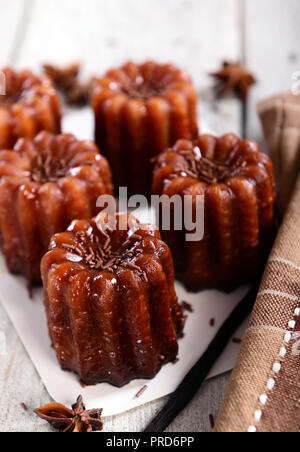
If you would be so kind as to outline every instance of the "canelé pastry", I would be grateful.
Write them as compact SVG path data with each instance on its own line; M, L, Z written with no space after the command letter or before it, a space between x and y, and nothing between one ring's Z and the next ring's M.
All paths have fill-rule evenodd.
M151 181L152 167L150 162L151 158L162 152L168 147L174 144L177 139L191 139L197 137L197 119L196 111L197 97L192 85L190 77L172 64L162 65L149 61L141 65L130 62L120 68L108 71L105 77L96 82L93 90L92 101L96 123L96 141L111 165L116 187L128 187L130 193L151 194Z
M207 288L215 288L230 290L239 284L255 278L261 270L274 236L274 212L275 194L273 168L271 161L261 150L259 144L249 140L241 141L235 134L228 134L220 138L209 135L201 135L194 142L181 140L169 151L159 156L154 173L153 194L180 195L191 195L194 202L196 195L204 195L204 239L199 241L186 241L186 231L177 231L173 229L163 232L163 237L172 250L178 276L183 280L189 289L196 290ZM195 203L192 210L195 216Z
M10 68L6 68L1 71L5 82L6 95L0 95L0 149L11 149L19 138L26 137L32 140L40 131L48 131L56 134L61 132L61 116L59 99L51 81L47 77L40 75L39 77L28 70L17 72Z
M0 151L0 241L10 271L14 273L21 273L26 276L30 285L40 282L40 262L41 258L48 248L52 235L66 229L73 219L85 219L97 214L101 210L96 208L97 197L103 194L112 194L113 190L109 166L105 158L100 155L97 147L92 141L77 141L73 135L53 135L47 132L42 132L32 141L25 139L20 139L11 151Z
M90 221L74 221L65 233L55 235L52 239L49 252L43 257L41 268L44 287L44 298L50 336L62 369L76 372L85 384L93 384L104 382L120 387L133 379L154 377L161 368L162 364L175 360L178 352L177 334L183 329L183 317L174 288L174 270L170 249L161 240L159 231L152 225L141 225L133 216L121 215L114 218L102 213ZM118 227L107 228L107 222L115 218Z

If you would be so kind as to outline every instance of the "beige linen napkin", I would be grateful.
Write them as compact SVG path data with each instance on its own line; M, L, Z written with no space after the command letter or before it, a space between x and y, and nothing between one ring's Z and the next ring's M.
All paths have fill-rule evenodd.
M285 212L294 188L300 164L300 96L296 96L291 93L286 93L275 96L263 101L258 104L258 112L261 119L265 137L269 152L274 164L278 189L278 204L281 214Z
M239 357L229 384L225 399L216 423L215 432L300 432L300 426L300 175L299 171L300 155L300 98L286 93L261 102L258 107L267 143L276 168L279 191L280 210L285 216L272 252L269 259L251 319L242 344Z

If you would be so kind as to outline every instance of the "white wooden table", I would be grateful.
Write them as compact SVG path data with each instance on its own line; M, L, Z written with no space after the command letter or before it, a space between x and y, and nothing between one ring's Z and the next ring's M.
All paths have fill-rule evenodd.
M148 58L174 62L192 73L199 95L201 116L217 134L233 131L241 135L245 130L248 137L261 141L261 133L255 109L257 100L280 90L288 90L291 85L292 73L300 69L300 0L84 0L0 0L0 67L9 64L20 68L24 66L37 69L45 62L64 64L78 59L84 61L86 73L100 74L106 69L129 59L142 61ZM6 353L0 355L0 431L51 431L49 427L29 411L51 400L4 311L0 304L0 333L6 337ZM244 61L258 77L259 82L252 92L245 122L240 104L237 100L227 99L217 103L213 100L211 79L206 74L218 68L224 59ZM189 406L169 428L169 432L183 432L210 431L209 414L216 416L223 398L229 376L224 375L206 383ZM105 432L126 432L141 431L165 402L160 400L125 414L105 419ZM24 401L29 409L26 414L20 405Z

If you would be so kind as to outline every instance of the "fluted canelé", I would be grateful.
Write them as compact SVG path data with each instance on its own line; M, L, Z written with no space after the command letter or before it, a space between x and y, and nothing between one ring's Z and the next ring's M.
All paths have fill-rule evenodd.
M27 278L30 285L41 281L40 270L40 262L43 254L47 251L52 234L65 230L73 219L85 219L97 214L99 210L96 206L97 197L103 194L113 194L110 168L105 158L99 154L98 147L91 141L77 141L75 137L69 134L59 135L53 135L47 132L42 132L32 141L25 139L20 139L11 151L0 151L0 243L5 256L8 268L11 272L24 274Z
M130 194L134 193L151 194L151 174L152 168L150 160L170 146L179 138L192 139L197 136L197 117L196 110L197 98L189 75L171 64L160 65L152 61L139 65L130 62L119 68L108 71L105 77L97 81L94 88L92 98L92 105L94 110L96 126L96 141L111 164L116 187L125 186L129 188Z
M0 95L0 149L11 149L19 138L26 137L32 140L40 131L48 131L56 134L61 132L61 115L59 98L50 79L42 75L35 75L30 70L15 71L8 67L2 70L1 80L3 84L5 95Z
M258 143L249 140L241 141L235 134L228 134L220 138L209 135L202 135L193 142L181 140L169 151L158 157L153 180L153 194L180 195L204 196L204 237L202 241L190 242L186 241L186 231L163 231L163 237L173 254L177 274L190 289L199 290L207 288L216 288L230 290L242 283L257 277L263 266L274 237L274 213L275 195L273 166L269 158L262 153Z
M84 383L91 384L106 382L116 386L122 386L135 378L153 378L165 363L175 360L178 352L177 334L182 331L184 321L174 288L174 271L172 258L169 248L161 241L159 231L152 225L140 225L134 217L125 215L115 217L118 226L122 221L122 230L107 228L108 215L103 213L89 221L74 221L65 233L55 235L52 239L49 251L43 258L41 268L44 287L44 297L50 335L59 363L63 369L76 372Z

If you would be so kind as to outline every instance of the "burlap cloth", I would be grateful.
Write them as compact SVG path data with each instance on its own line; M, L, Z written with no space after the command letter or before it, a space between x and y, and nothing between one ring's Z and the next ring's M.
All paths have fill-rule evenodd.
M268 148L275 165L279 192L279 207L284 219L268 262L252 316L241 347L240 354L227 390L226 396L216 423L215 432L300 432L300 426L300 171L300 98L289 94L283 94L261 102L258 107Z

